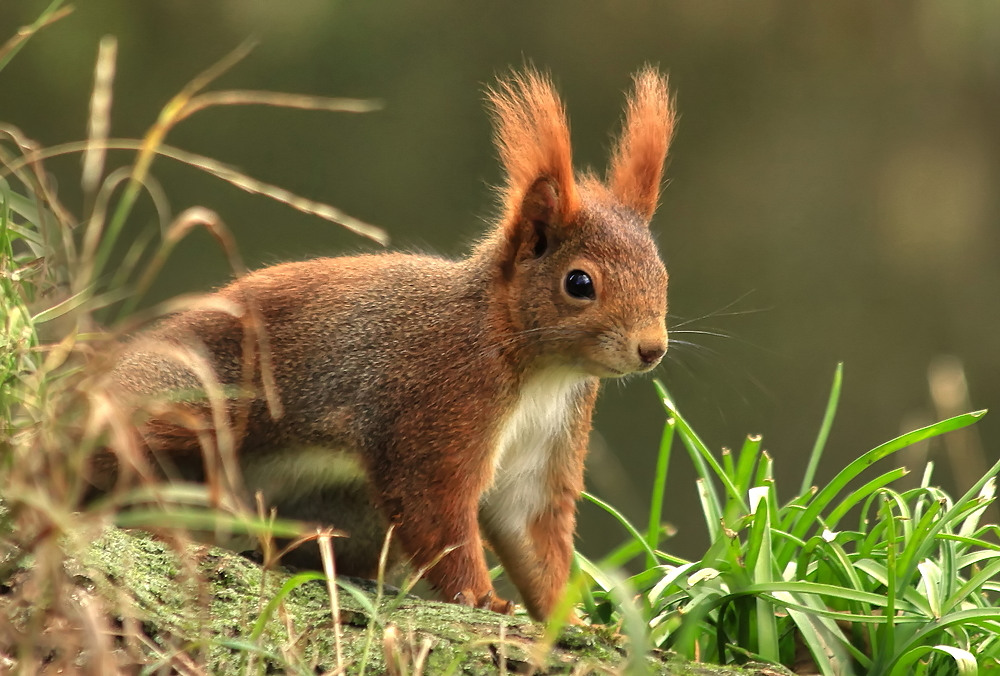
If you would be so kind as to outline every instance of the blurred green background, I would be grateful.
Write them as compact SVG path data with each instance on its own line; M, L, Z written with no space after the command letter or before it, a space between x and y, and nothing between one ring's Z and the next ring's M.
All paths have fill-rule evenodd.
M603 167L631 73L646 61L668 70L682 116L667 171L670 181L654 224L670 272L672 322L714 335L674 334L701 347L674 346L659 374L711 447L738 446L747 432L761 433L776 462L781 499L792 498L816 434L836 361L847 362L841 408L821 470L826 473L902 430L950 413L949 406L984 408L1000 400L1000 3L917 0L910 3L762 1L484 3L438 0L427 2L92 0L34 38L0 77L0 117L45 146L84 138L97 41L106 33L119 38L112 136L140 137L169 97L194 76L252 35L260 45L214 86L379 99L385 109L360 116L256 107L209 109L180 124L167 142L239 167L252 176L331 204L390 232L395 247L461 255L492 214L491 185L500 182L481 91L498 73L529 60L552 73L569 107L577 166ZM248 265L378 248L329 224L162 158L153 167L176 213L196 204L212 208L235 232ZM588 486L642 524L664 416L648 379L606 384L597 419ZM938 480L955 491L1000 454L1000 418L994 412L968 435L925 449L938 464ZM197 232L180 246L149 300L220 285L230 276L223 256L207 234ZM666 516L681 528L670 549L693 558L704 545L690 463L678 448L671 470ZM580 538L583 552L598 555L621 539L617 524L585 505ZM36 17L48 0L7 0L0 4L2 39ZM972 404L948 403L948 379L939 379L935 404L927 373L954 373L951 356L965 365ZM49 162L67 204L80 213L78 156ZM112 153L110 165L127 162L127 153ZM153 224L134 222L134 236Z

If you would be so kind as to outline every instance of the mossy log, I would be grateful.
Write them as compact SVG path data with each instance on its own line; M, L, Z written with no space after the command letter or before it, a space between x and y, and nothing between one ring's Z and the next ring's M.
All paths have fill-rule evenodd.
M266 571L249 559L221 548L195 544L177 545L146 533L108 527L95 538L83 554L65 564L80 597L92 598L93 606L113 615L105 625L122 630L110 644L118 667L130 672L143 668L152 673L265 674L277 673L412 674L597 674L776 675L788 673L772 666L754 665L741 669L690 663L666 651L631 651L626 638L610 630L578 626L563 627L553 641L546 641L544 627L524 616L509 617L454 605L363 590L359 598L342 590L338 593L339 615L334 615L328 588L323 580L304 581L284 571ZM81 652L77 662L81 667L90 660Z

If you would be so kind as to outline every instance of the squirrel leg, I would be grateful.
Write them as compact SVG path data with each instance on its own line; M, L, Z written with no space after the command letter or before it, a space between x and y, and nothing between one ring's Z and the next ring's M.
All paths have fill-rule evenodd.
M506 572L521 594L524 603L532 617L539 620L544 620L549 618L565 587L568 578L573 549L573 535L575 527L575 495L567 494L545 506L541 512L521 527L513 528L485 518L484 525L489 541L503 563Z
M583 472L593 406L598 387L595 383L581 393L578 405L563 434L549 440L544 463L535 471L529 471L500 482L488 493L480 509L480 520L484 533L503 564L506 572L519 591L526 607L534 619L545 620L550 617L564 590L568 579L573 552L576 504L584 485Z
M391 519L396 525L395 532L402 547L411 556L411 565L414 570L426 569L424 577L441 595L444 600L509 614L513 605L495 594L484 555L477 517L477 503L464 496L461 503L454 503L455 495L450 494L447 499L453 502L442 510L445 500L403 500L396 503L402 509L392 509Z

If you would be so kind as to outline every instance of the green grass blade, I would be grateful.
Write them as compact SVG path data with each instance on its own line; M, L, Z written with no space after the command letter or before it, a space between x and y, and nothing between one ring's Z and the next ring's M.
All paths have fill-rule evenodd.
M609 592L614 598L621 617L621 630L629 640L630 646L628 661L624 669L624 674L645 674L645 658L650 648L648 625L642 612L635 601L636 595L626 579L617 578L612 572L612 585ZM553 643L556 636L552 635Z
M899 579L901 585L909 585L920 561L928 555L929 551L937 545L932 533L935 525L935 519L940 514L943 503L936 500L909 533L904 534L905 545L897 561L897 567L901 573Z
M702 513L704 517L708 534L711 541L716 542L722 534L722 514L719 510L718 503L711 489L711 484L702 478L696 480L696 486Z
M262 635L268 622L280 603L295 589L307 582L315 580L325 580L325 575L315 571L307 571L295 575L288 579L274 595L269 600L261 612L254 624L249 637L249 641L256 642Z
M712 611L725 602L726 598L718 589L699 584L697 588L691 590L690 601L683 606L684 620L679 629L669 636L665 646L690 659L702 654L710 654L714 651L711 645L702 639L715 633L710 624L706 623L706 619ZM689 580L698 576L702 571L693 574Z
M900 658L890 673L890 676L908 676L913 673L914 665L931 653L939 653L952 658L956 669L955 673L961 676L976 676L979 672L977 660L973 654L963 649L945 645L937 645L935 646L922 646L915 648Z
M31 228L9 222L9 216L5 216L4 228L8 230L26 243L31 245L32 252L37 256L41 256L44 252L45 240L37 231ZM15 193L5 194L5 198L17 196ZM3 206L7 207L6 200Z
M606 571L605 567L597 565L585 556L578 552L575 552L574 557L576 564L582 572L590 576L602 591L608 591L614 586L615 580Z
M626 565L635 558L641 555L645 556L645 549L646 545L633 539L626 539L623 543L611 551L600 559L600 565L615 568L622 567ZM667 535L668 531L666 527L661 528L661 536ZM664 553L658 550L657 551L658 557Z
M995 484L996 477L1000 472L1000 461L996 462L979 481L978 481L958 500L950 511L957 510L960 506L973 500L981 494L988 495L987 488L987 484ZM980 417L986 413L986 410L976 412ZM971 416L977 414L967 414Z
M889 604L887 597L876 593L864 591L860 589L852 589L837 585L803 581L775 581L777 582L756 583L749 585L733 594L736 595L770 594L775 595L779 593L795 594L796 596L807 595L824 598L858 601L874 607L885 607ZM913 606L908 603L903 603L901 609L912 612Z
M820 609L818 602L805 599L801 601L791 594L780 592L775 595L777 600L787 602L786 608L819 670L823 676L853 676L854 672L847 647L850 645L833 619L826 617L816 611ZM797 609L806 607L806 611Z
M887 550L886 567L887 578L886 583L886 596L887 600L886 611L887 624L882 641L886 653L890 654L894 652L895 637L894 625L896 618L897 590L896 577L896 517L892 510L890 502L885 501L880 510L883 521L886 525L886 546Z
M986 413L985 409L952 417L934 424L904 434L874 448L852 462L834 477L816 496L810 503L790 531L793 536L803 538L810 529L814 527L820 514L847 485L863 471L879 460L913 444L948 432L966 427L976 422ZM789 544L784 543L779 559L790 558ZM977 494L982 486L975 487L973 495ZM1000 471L1000 462L996 467Z
M839 584L847 588L862 591L870 591L861 577L858 570L844 548L835 538L829 541L822 537L819 551L829 563L831 571L840 578ZM849 609L852 614L864 614L870 611L870 606L854 600L838 599ZM865 628L868 645L875 645L877 639L876 626L868 623ZM832 605L833 601L827 600Z
M43 207L31 199L12 190L6 178L0 177L0 194L3 198L3 209L6 221L10 220L9 211L19 215L29 224L39 223L41 211ZM20 236L40 244L44 241L40 234L33 227L22 227L12 223L6 223L6 227Z
M671 449L674 436L675 422L671 417L665 423L658 454L656 471L651 499L649 520L646 540L650 549L654 550L658 548L661 529L663 504L670 459ZM656 557L647 555L646 562L647 567L651 567L656 564Z
M278 537L296 537L304 531L305 527L302 523L278 519L274 520L252 516L230 514L202 509L176 508L169 507L162 509L136 509L118 513L115 517L115 525L121 528L177 528L204 532L223 531L236 534L268 534Z
M898 651L887 665L887 674L907 673L895 671L896 665L901 661L908 658L911 652L928 643L934 637L953 627L969 627L976 626L981 627L995 634L997 630L997 623L1000 623L1000 608L992 607L988 608L978 608L959 611L946 615L936 622L927 623L902 642L897 647Z
M887 587L889 583L889 575L886 565L870 559L854 560L854 567L878 583ZM906 605L900 609L906 612L916 613L925 617L932 617L933 615L926 598L911 587L903 591L903 596Z
M9 46L5 54L0 54L0 71L2 71L26 43L28 39L40 30L53 16L64 0L53 0L38 17L33 24L23 28L20 32L21 40L13 44L8 43Z
M931 612L935 618L943 616L941 595L942 581L942 570L934 561L928 560L923 560L918 565L918 570L920 577L918 584L918 589L927 600L928 606Z
M734 483L741 495L747 493L751 487L751 478L753 475L753 471L761 454L762 437L759 435L750 435L745 440L739 454L734 476Z
M955 593L948 598L942 605L943 612L946 613L958 608L970 596L974 594L978 594L983 585L989 580L1000 574L1000 560L995 560L985 566L977 573L957 589Z
M687 422L679 413L668 392L661 382L657 380L653 382L660 396L662 404L671 416L675 419L678 430L701 476L706 480L708 491L715 503L714 511L721 514L723 510L711 482L712 475L723 484L728 497L736 501L744 513L748 513L749 509L746 501L736 488L705 444Z
M931 546L931 539L936 540L939 534L949 525L962 520L967 516L979 510L982 498L978 495L985 485L992 481L992 476L995 472L1000 471L1000 462L998 462L983 478L958 501L927 527L922 551L928 550ZM904 574L911 577L922 552L917 552L916 556L909 560Z
M757 468L753 482L753 486L762 486L768 483L773 483L774 479L773 474L773 458L765 451L761 453Z
M938 538L944 540L952 540L976 547L981 547L985 550L973 552L959 556L956 561L956 569L960 570L984 560L996 558L1000 555L1000 546L982 540L974 539L962 538L958 536L947 536L943 535Z
M830 393L821 426L811 452L806 470L799 491L799 496L807 493L813 484L814 477L834 420L839 401L843 378L843 362L839 362L836 367Z
M812 486L809 491L803 495L797 496L780 508L779 513L780 520L778 528L785 532L784 535L790 538L790 534L786 532L797 523L798 518L805 510L807 506L819 490ZM802 541L800 537L796 541Z
M655 605L671 586L682 587L684 582L680 581L681 577L687 575L689 571L699 564L690 562L679 566L674 566L664 567L664 573L660 580L650 589L649 596L650 602Z
M92 289L88 288L71 296L58 304L37 313L30 320L35 324L40 324L55 319L75 310L88 301L91 297Z
M963 523L959 531L959 535L965 536L969 536L977 530L979 526L979 520L984 512L995 499L996 491L996 482L995 477L988 477L988 479L979 492L977 497L982 501L980 506L963 519Z
M368 614L369 618L373 621L378 621L378 613L370 596L359 587L349 582L338 577L336 581L337 586L347 592ZM325 580L325 577L320 578Z
M835 529L840 520L855 506L882 488L902 478L908 474L908 470L904 467L900 467L876 477L859 488L853 491L834 507L824 521L831 530Z
M730 477L735 477L736 470L735 463L731 450L727 447L723 447L721 452L723 472Z
M584 616L590 619L595 624L599 623L600 613L593 592L593 588L591 584L580 584L581 596ZM581 568L579 561L578 555L575 551L571 564L570 575L571 580L586 580L588 576Z
M622 525L635 541L641 544L648 558L656 561L656 553L649 545L647 541L622 513L608 503L586 491L582 493L582 497L599 506L616 519Z
M755 551L753 563L747 556L747 565L752 568L755 582L773 582L773 571L771 559L770 518L771 510L767 495L774 491L769 487L755 487L750 490L749 499L755 517L747 547ZM766 599L758 597L756 601L757 650L766 661L780 662L779 632L775 613L773 607Z
M978 481L948 510L942 518L942 521L951 521L955 514L966 508L966 506L978 498L987 497L991 499L992 493L990 489L995 483L997 475L1000 474L1000 460L998 460L982 478ZM980 417L986 411L980 411Z
M753 571L753 580L761 582L768 582L773 581L772 568L770 561L771 551L771 532L767 499L767 494L771 489L767 487L756 487L751 489L749 495L753 517L747 538L744 559L746 568Z

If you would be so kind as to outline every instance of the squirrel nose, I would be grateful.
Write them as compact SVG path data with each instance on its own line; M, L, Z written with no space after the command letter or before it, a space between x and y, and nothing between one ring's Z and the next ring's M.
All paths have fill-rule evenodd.
M661 323L648 326L641 330L636 337L636 352L643 367L651 367L656 365L664 355L667 350L667 332L664 325Z
M641 343L638 347L638 352L640 359L644 365L651 365L655 364L662 358L666 351L665 345L659 344L651 344L645 345Z

